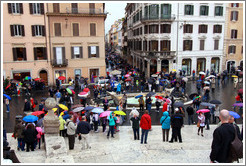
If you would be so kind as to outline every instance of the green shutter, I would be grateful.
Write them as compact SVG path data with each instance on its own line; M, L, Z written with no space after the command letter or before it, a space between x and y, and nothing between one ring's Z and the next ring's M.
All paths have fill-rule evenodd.
M191 5L191 15L193 15L194 11L194 7L195 6Z
M171 15L171 7L172 7L170 3L168 6L168 15Z
M144 17L147 17L148 15L148 6L145 6L144 13Z
M161 4L161 15L163 15L163 10L164 12L163 7L164 9L164 4Z
M220 12L220 16L223 16L223 7L219 8L221 9Z
M159 5L157 5L157 17L159 17Z
M209 6L206 6L206 14L204 15L208 15L209 13Z

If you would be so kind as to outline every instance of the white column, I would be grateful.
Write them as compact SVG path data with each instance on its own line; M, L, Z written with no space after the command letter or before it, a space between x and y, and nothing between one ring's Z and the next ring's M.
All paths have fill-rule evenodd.
M151 77L150 76L150 60L148 60L147 63L147 78Z
M158 60L157 58L157 72L160 72L161 70L161 60Z
M191 64L192 62L191 73L192 73L193 71L194 69L197 75L197 70L196 72L197 68L197 58L196 57L192 57L191 60L192 60Z
M206 57L206 65L205 74L208 68L209 72L212 72L210 71L211 69L211 61L212 57Z

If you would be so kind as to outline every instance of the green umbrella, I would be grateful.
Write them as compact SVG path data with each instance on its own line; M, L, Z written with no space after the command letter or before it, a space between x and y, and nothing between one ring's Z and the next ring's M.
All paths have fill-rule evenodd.
M67 92L70 94L72 94L72 91L68 88L66 88Z

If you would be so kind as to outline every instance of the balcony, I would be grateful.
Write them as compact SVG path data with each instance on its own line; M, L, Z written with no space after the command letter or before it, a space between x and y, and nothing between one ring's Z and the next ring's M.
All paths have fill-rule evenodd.
M85 8L69 8L67 7L66 9L59 12L60 13L49 12L48 10L47 15L55 15L64 16L62 15L66 16L71 15L86 16L96 15L97 16L106 16L107 14L108 13L102 10L103 9Z
M146 51L132 50L133 53L137 55L141 55L143 57L149 58L149 59L153 58L170 59L174 58L176 55L176 51Z
M176 19L175 15L163 15L159 16L144 16L140 19L142 23L143 22L148 22L163 21L174 21Z
M52 61L52 67L66 67L68 64L68 59L63 59L59 61L56 59L52 59L51 63Z

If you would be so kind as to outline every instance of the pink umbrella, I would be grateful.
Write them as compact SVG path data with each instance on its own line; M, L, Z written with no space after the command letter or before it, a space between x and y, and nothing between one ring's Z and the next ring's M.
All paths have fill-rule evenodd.
M88 93L89 92L83 92L85 91L81 92L77 95L80 97L87 97Z
M125 77L129 77L130 75L131 74L126 74Z
M40 127L36 127L37 132L42 132L42 128Z
M169 105L171 102L171 100L169 99L163 98L163 101L166 101Z
M208 109L202 109L200 110L199 110L195 113L201 113L199 112L206 113L211 111Z
M71 90L74 95L75 93L75 91L73 90Z
M105 117L109 116L112 111L105 111L101 113L99 117Z

